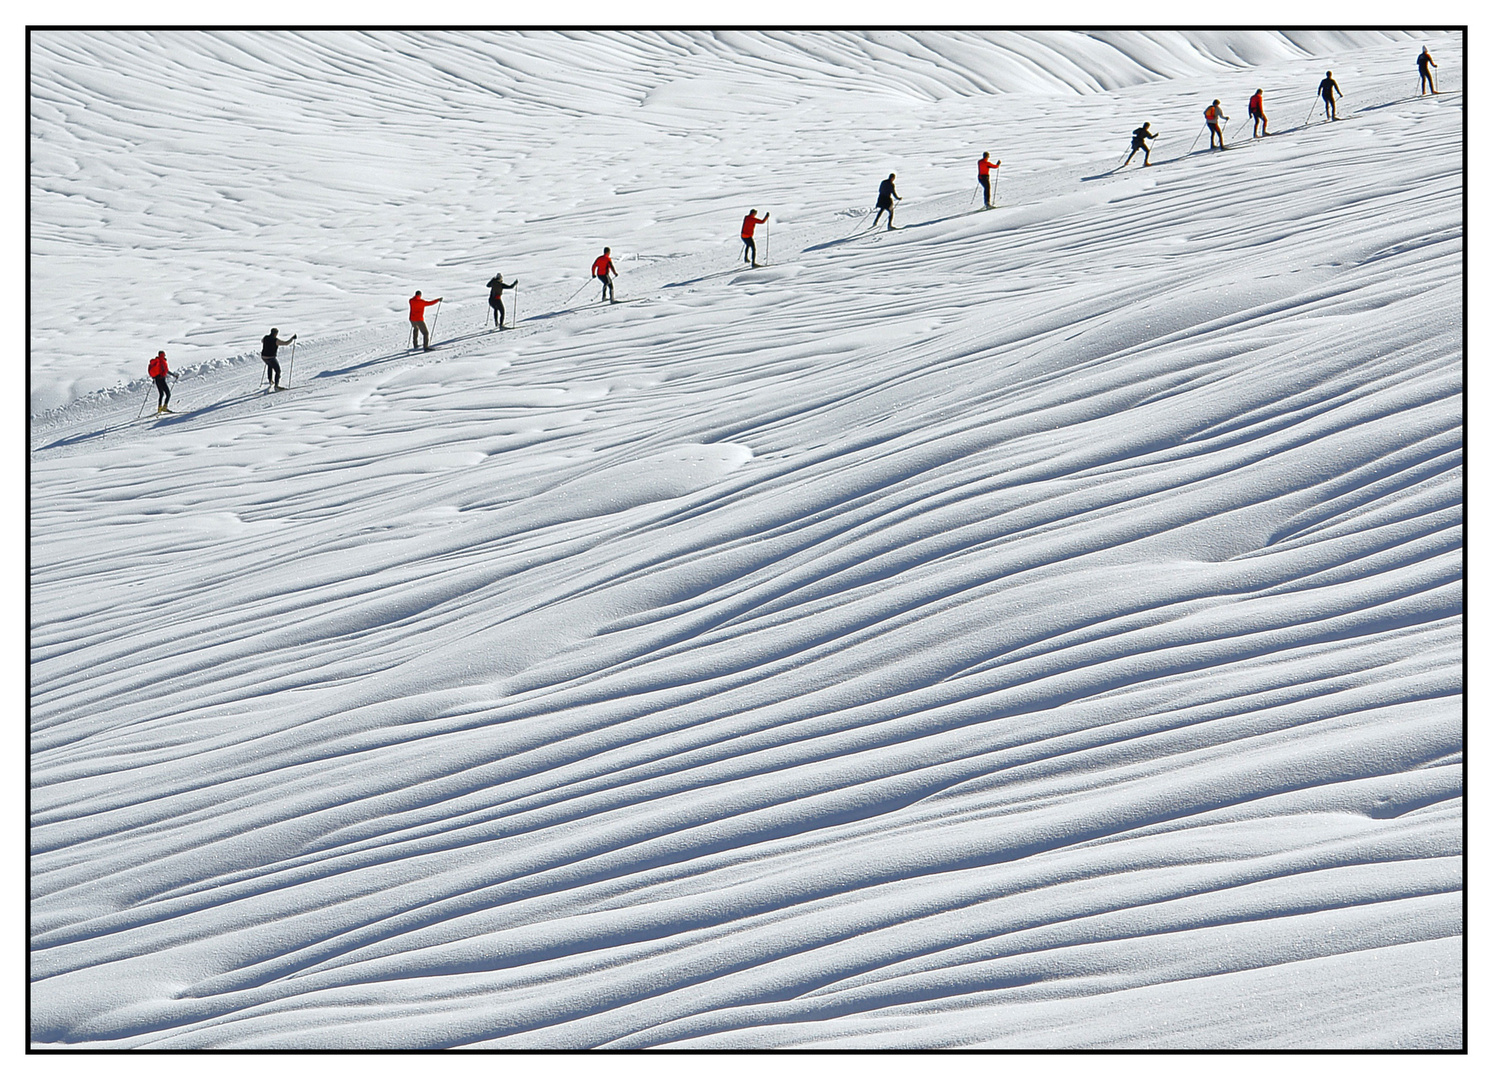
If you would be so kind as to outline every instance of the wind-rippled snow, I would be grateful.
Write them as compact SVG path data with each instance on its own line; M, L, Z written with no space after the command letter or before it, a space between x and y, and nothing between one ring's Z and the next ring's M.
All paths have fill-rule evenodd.
M170 1047L1441 1047L1461 1045L1463 137L1460 36L1393 34L321 34L33 32L31 443L31 1038L34 1044ZM1236 129L1259 85L1277 137L1188 155L1204 103L1222 96ZM134 423L145 360L162 346L182 370L173 415ZM272 325L299 334L289 394L261 396L256 342ZM406 354L404 297L444 295L435 353ZM518 329L499 335L479 327L492 271L520 279ZM900 231L846 239L889 171L898 173ZM771 210L769 267L738 271L736 225L749 207ZM1346 91L1343 123L1301 125L1326 64ZM584 271L604 243L619 256L618 307L596 305ZM1150 169L1111 173L1141 119L1162 132ZM1003 158L996 211L970 213L975 158ZM1441 97L1417 98L1413 60L1425 40L1440 64Z

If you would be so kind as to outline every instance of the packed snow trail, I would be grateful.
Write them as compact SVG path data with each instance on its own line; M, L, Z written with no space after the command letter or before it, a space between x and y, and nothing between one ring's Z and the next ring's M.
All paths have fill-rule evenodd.
M479 333L483 272L437 353L402 354L399 321L302 342L292 394L250 395L257 356L194 368L175 393L201 393L206 413L124 427L103 395L41 418L32 428L32 1039L36 1044L170 1047L1455 1046L1462 1044L1462 123L1460 95L1414 101L1228 153L1084 184L1116 139L1088 121L1096 99L1006 96L1012 124L1072 128L1067 170L1011 172L998 211L964 214L974 155L944 191L907 204L907 229L836 245L850 217L773 210L779 265L715 276L736 246L624 258L618 292L647 304L562 306L577 280L557 280L517 332ZM1396 43L1331 57L1339 80L1389 99L1417 47ZM1112 92L1126 118L1202 93L1182 79ZM704 215L718 187L684 176L676 216ZM1266 58L1249 87L1322 64ZM965 110L957 98L907 109L954 126ZM1461 50L1431 39L1449 87Z

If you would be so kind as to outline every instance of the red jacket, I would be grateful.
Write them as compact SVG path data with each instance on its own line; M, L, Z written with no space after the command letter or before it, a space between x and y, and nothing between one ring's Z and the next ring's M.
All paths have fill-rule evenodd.
M607 255L603 254L594 261L591 270L592 277L597 277L609 275L614 272L614 267L611 258Z
M767 219L765 217L761 219L756 218L752 214L748 214L743 220L741 235L742 239L748 239L753 238L756 225L764 223Z
M409 319L412 323L423 321L424 310L428 307L441 302L442 297L434 300L428 300L418 297L412 297L409 301L410 310Z
M1251 115L1263 115L1262 95L1257 93L1250 98L1248 104L1248 108Z
M992 169L999 167L998 163L991 163L987 158L983 158L977 163L979 176L987 176Z
M148 368L148 375L152 378L162 377L170 374L166 359L163 352L151 359Z

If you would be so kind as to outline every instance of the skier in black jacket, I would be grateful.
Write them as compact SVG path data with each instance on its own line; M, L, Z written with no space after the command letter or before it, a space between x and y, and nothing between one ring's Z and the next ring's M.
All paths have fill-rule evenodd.
M1417 57L1417 65L1420 77L1419 90L1420 95L1424 95L1428 86L1433 95L1438 93L1430 69L1437 66L1428 51L1428 47L1423 47L1422 53Z
M1332 72L1328 70L1324 79L1319 84L1318 91L1324 102L1324 110L1330 120L1337 120L1334 92L1341 95L1341 89L1332 77Z
M511 282L504 282L502 275L498 273L487 284L490 290L489 303L494 312L494 322L497 329L502 330L507 329L504 322L506 313L502 300L502 293L508 289L515 289L518 283L516 278Z
M901 196L896 193L894 184L895 178L895 173L891 173L887 179L881 182L876 205L877 213L873 221L872 229L876 226L884 210L888 217L888 230L893 229L893 199L900 201Z
M1143 167L1149 165L1149 148L1146 144L1146 139L1153 139L1157 137L1157 133L1149 131L1149 122L1145 122L1141 127L1136 129L1133 133L1130 153L1120 167L1122 168L1128 164L1137 150L1144 151Z
M277 360L277 351L279 346L289 344L296 340L297 335L293 334L290 339L283 340L278 338L278 328L273 328L262 340L261 360L266 364L270 386L276 390L281 389L279 385L281 370Z

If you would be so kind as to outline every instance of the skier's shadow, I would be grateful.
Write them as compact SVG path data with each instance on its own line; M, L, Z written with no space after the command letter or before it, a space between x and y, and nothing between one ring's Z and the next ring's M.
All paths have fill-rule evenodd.
M169 413L158 415L154 427L168 427L250 401L264 395L257 390L221 400L212 404L181 413Z
M410 355L410 349L401 349L394 352L375 357L362 363L350 365L342 368L324 370L312 377L316 379L340 376L363 370L381 363L404 356Z
M744 266L736 268L704 274L694 278L664 284L663 288L671 288L684 287L723 277L744 273L748 269Z
M63 437L37 447L38 450L47 450L61 448L80 444L106 435L130 426L130 421L124 423L109 425L99 429Z
M598 310L606 306L610 306L607 301L583 302L582 303L536 315L526 317L526 322L535 322L548 320L586 310ZM629 301L617 301L622 304Z
M879 230L872 228L862 228L851 234L851 235L808 246L803 249L804 252L813 252L831 248L845 244L872 234Z

